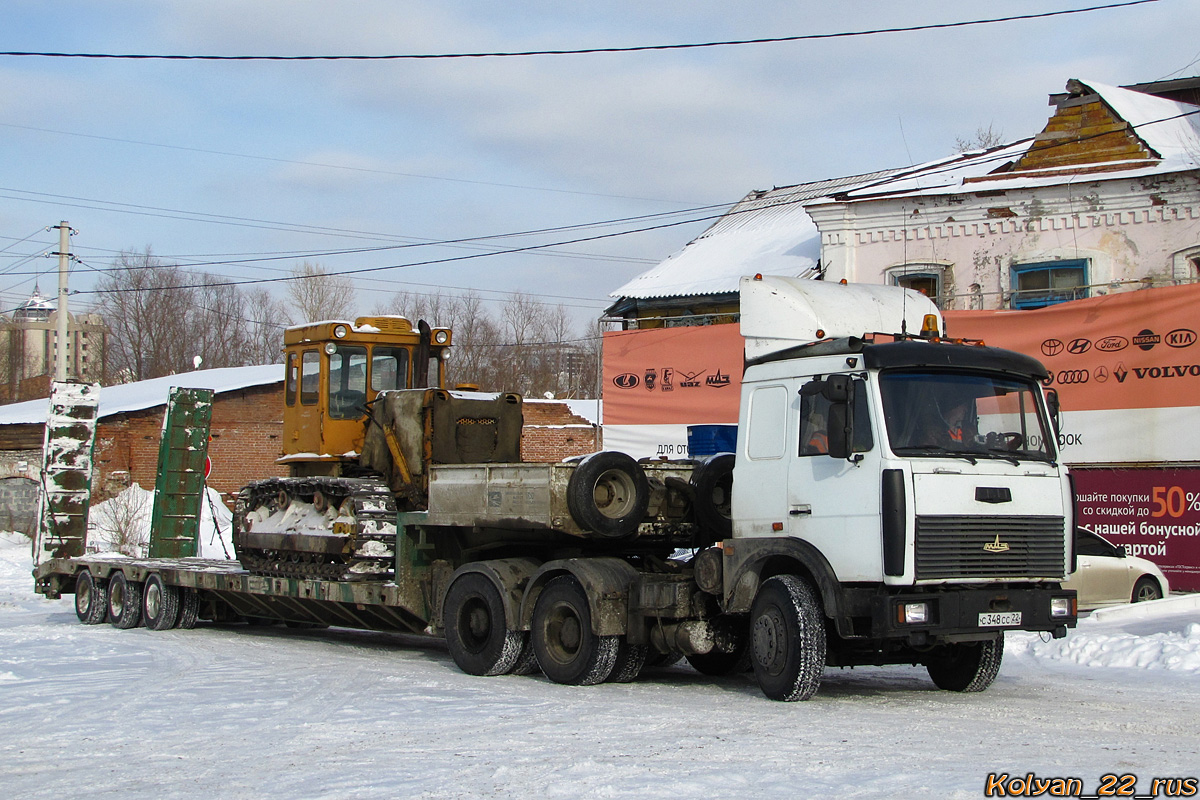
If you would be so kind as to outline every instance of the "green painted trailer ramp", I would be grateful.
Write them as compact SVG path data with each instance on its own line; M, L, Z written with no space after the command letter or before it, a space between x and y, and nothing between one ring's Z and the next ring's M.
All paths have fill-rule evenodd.
M34 564L39 564L46 558L66 558L84 555L93 468L93 456L100 385L74 382L53 382L51 388L50 401L44 433L38 525L34 549Z
M149 558L181 558L196 556L199 536L199 521L205 486L205 468L212 411L213 389L171 388L160 443L155 496L152 514L149 553Z

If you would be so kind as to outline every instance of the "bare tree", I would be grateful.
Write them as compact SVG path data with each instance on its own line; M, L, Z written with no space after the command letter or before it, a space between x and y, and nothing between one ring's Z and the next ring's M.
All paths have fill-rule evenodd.
M332 319L353 319L355 315L356 300L354 287L349 279L329 274L322 265L305 261L292 270L297 279L288 282L287 295L291 306L289 315L290 321L294 324Z
M965 138L956 136L956 151L960 153L980 149L988 149L1004 144L1003 131L994 129L993 124L989 123L987 127L979 126L972 137Z
M246 351L245 356L248 363L253 365L279 363L282 361L283 332L288 323L287 307L263 287L255 287L246 292L245 304L246 316Z

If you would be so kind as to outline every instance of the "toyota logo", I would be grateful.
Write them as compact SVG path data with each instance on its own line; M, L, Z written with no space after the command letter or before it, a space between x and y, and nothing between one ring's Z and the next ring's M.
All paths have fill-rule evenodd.
M1041 345L1041 350L1044 355L1049 357L1060 354L1064 348L1063 342L1058 339L1046 339Z
M1090 377L1088 370L1065 370L1057 373L1056 378L1057 383L1062 385L1075 384L1084 384L1088 382Z

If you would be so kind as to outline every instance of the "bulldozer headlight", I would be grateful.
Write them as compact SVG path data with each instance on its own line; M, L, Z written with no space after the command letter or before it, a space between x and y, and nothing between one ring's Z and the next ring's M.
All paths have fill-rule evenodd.
M333 335L337 338L343 338L347 335L348 331L346 325L336 325L333 330Z

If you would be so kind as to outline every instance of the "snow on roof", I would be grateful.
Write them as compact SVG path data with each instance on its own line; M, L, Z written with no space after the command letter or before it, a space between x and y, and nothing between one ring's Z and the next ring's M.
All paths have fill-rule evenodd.
M1030 149L1035 139L1031 138L987 150L972 151L926 163L871 184L854 188L837 198L852 201L886 196L907 196L957 193L976 190L1001 191L1060 185L1080 180L1077 173L1060 169L1018 171L1008 176L998 170L1017 161ZM1087 81L1071 81L1098 95L1133 131L1161 159L1155 163L1129 162L1129 169L1096 174L1096 179L1132 178L1200 169L1200 107L1130 90ZM967 182L985 177L989 179L968 187ZM1105 166L1112 167L1116 162L1107 162Z
M791 277L811 277L815 275L820 249L819 232L803 206L805 202L894 174L895 169L750 193L694 240L659 264L609 294L617 298L652 298L737 293L740 277L759 273Z
M120 385L104 387L100 390L98 418L165 405L172 387L213 389L216 394L258 386L280 383L284 380L284 367L280 364L270 365L200 370ZM0 425L19 424L44 424L49 406L48 399L37 399L24 402L0 406Z

